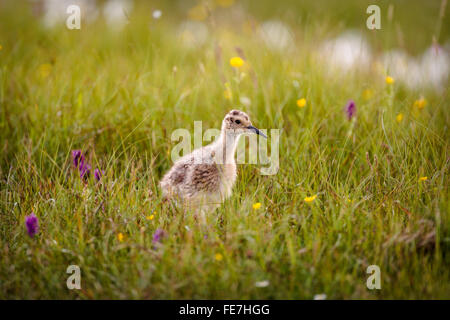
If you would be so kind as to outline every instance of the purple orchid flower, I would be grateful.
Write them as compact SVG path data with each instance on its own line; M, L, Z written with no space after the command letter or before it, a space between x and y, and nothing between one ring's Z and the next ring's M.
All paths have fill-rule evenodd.
M162 229L157 229L153 235L153 239L152 242L155 243L160 243L161 241L165 236L166 235L164 230Z
M81 150L73 150L72 153L73 162L74 166L78 168L78 167L80 163L84 163L85 159L84 155L83 155Z
M346 108L345 106L345 111L347 115L348 120L350 121L356 112L356 105L354 101L353 100L349 100L347 103Z
M101 181L100 180L104 173L104 171L102 171L97 168L96 168L94 172L94 176L97 181Z
M86 179L89 177L91 170L91 166L87 163L86 162L85 157L81 150L73 150L72 153L73 163L76 168L78 168L80 174L80 178L82 178Z
M80 174L80 178L85 178L85 179L89 177L91 170L91 166L83 161L84 162L80 162L79 170Z
M28 233L30 237L34 237L34 236L39 230L39 225L37 216L32 212L30 215L25 217L25 223L27 230Z

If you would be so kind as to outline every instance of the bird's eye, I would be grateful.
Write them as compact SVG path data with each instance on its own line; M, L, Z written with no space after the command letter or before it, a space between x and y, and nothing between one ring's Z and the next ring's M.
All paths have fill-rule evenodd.
M240 120L236 120L235 122L236 124L240 124L242 122Z

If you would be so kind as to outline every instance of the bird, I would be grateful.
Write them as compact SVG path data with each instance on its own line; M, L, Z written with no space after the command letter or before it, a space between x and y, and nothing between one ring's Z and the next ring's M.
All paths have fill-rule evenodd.
M238 141L240 136L247 133L257 134L267 139L267 136L257 128L253 126L249 117L245 112L238 110L231 110L223 119L219 137L209 145L199 148L177 160L170 169L163 177L160 182L163 198L174 200L177 205L181 204L187 208L192 208L201 211L203 220L205 213L213 211L221 205L232 193L232 189L237 177L237 172L235 158L235 153Z

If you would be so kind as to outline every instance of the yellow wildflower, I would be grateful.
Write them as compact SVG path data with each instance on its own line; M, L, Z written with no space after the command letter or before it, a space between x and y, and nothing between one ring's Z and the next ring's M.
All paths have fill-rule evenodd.
M312 195L314 196L305 197L304 200L305 202L309 203L315 200L317 196L318 195Z
M427 176L423 176L419 178L419 182L424 181L425 181L429 178Z
M422 109L426 106L427 102L424 98L420 98L420 99L415 101L414 103L414 107L417 107L418 109Z
M386 76L385 80L387 84L392 84L396 81L395 80L394 78L390 76Z
M261 206L261 203L257 202L259 203L254 203L252 207L253 207L254 210L258 210Z
M123 242L124 238L124 235L122 233L118 233L117 238L119 241L119 242Z
M218 253L216 253L215 256L215 260L218 261L222 261L223 259L223 258L222 254Z
M153 220L154 219L154 215L153 214L151 215L146 217L147 220Z
M372 98L373 94L373 91L370 89L365 89L362 94L362 96L364 100L368 100Z
M399 124L403 119L403 115L404 114L400 113L396 116L396 120Z
M298 107L301 108L305 107L306 103L306 99L304 98L300 98L302 99L298 99L297 102L296 101Z
M244 61L241 57L237 56L238 57L234 57L230 59L230 65L233 67L238 68L243 66L244 65Z

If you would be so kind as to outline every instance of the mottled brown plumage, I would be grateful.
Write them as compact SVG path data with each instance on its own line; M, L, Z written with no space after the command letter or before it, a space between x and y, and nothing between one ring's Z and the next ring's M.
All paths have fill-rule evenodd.
M164 197L171 199L180 199L183 205L204 209L203 211L209 211L218 207L225 199L231 195L232 189L236 179L236 165L234 157L237 144L239 137L244 133L252 132L265 136L260 131L253 126L247 114L238 110L232 110L225 117L222 123L221 133L218 139L209 145L195 150L176 161L173 166L165 175L161 181L160 184Z

